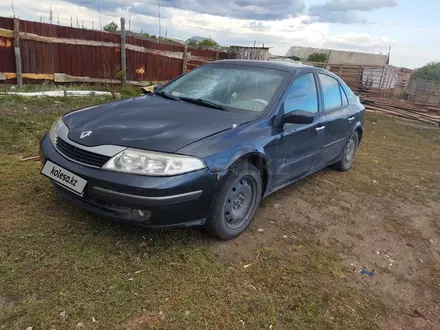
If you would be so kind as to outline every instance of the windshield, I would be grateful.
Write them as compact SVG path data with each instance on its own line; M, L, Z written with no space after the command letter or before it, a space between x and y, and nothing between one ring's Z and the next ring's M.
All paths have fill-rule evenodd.
M172 96L178 97L185 101L189 99L207 101L213 104L217 104L225 109L245 111L263 112L274 97L276 92L289 72L264 68L248 66L232 65L208 65L195 69L161 89L160 91Z

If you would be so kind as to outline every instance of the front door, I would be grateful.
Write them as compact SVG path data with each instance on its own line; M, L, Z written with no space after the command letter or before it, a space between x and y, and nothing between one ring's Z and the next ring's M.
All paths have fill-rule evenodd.
M313 112L315 116L314 122L310 124L292 124L288 123L284 124L281 134L278 146L274 180L274 185L278 186L286 184L310 172L322 163L322 148L324 143L325 117L319 110L319 102L317 85L314 73L311 72L302 74L293 81L286 93L281 111L285 114L295 110L301 110Z

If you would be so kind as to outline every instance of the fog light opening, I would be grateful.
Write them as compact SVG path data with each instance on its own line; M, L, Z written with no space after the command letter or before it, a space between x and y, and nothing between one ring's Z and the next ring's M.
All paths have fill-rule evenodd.
M135 221L142 222L146 222L150 219L151 215L151 212L147 210L137 209L133 209L133 220Z

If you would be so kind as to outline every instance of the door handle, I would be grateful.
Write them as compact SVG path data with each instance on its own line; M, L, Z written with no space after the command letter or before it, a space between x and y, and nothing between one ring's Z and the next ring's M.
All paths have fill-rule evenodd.
M350 122L354 120L355 119L354 115L353 117L349 117L348 120Z
M321 126L314 129L318 132L320 132L325 129L325 126Z

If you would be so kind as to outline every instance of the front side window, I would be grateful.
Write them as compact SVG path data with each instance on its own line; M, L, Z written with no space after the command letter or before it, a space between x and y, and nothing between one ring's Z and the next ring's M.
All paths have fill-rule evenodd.
M284 71L259 67L239 65L206 65L193 70L160 90L184 101L189 98L194 99L202 99L220 105L228 110L243 111L263 112L274 98L278 90L289 73Z
M332 77L325 74L320 73L319 76L323 92L324 102L324 107L325 111L334 110L332 109L340 108L342 105L341 93L339 83L336 79Z
M295 110L300 110L307 111L315 113L318 112L318 101L317 90L315 80L313 73L307 73L301 75L297 77L288 90L284 102L284 112L288 113Z

